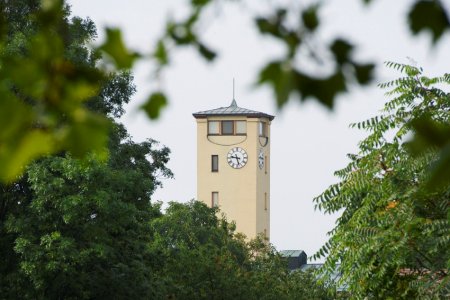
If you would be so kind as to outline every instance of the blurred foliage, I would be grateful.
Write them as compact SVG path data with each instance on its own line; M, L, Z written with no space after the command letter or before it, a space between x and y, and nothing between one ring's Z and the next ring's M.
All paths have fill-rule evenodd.
M256 81L257 85L268 85L274 93L274 97L279 108L283 107L294 95L301 101L310 98L315 99L328 108L332 109L337 96L347 91L350 84L365 85L370 83L374 75L375 62L361 62L354 58L352 53L357 47L357 43L351 41L347 38L336 36L329 41L325 41L318 38L322 23L321 10L327 4L320 1L301 7L288 3L275 4L279 7L266 14L255 15L246 8L246 1L242 0L221 1L217 0L190 1L190 12L184 19L177 21L171 19L167 21L166 28L154 51L154 57L158 63L157 74L169 66L175 48L190 46L197 50L201 57L208 61L213 61L219 52L207 47L200 34L202 21L210 8L218 11L217 7L228 3L240 3L244 12L247 11L260 34L272 37L276 43L283 45L286 50L282 57L269 61L262 66ZM415 0L409 5L409 11L405 21L409 26L412 34L416 35L424 31L430 31L434 45L450 28L450 23L448 13L440 0ZM317 69L328 69L328 74L321 76L307 70L299 64L305 60ZM362 0L366 5L377 1Z
M2 1L1 13L2 26L0 48L0 98L0 125L2 129L0 136L0 180L12 181L23 171L23 167L31 161L41 156L56 153L66 149L77 156L83 156L89 151L95 151L99 157L105 155L104 147L107 141L107 134L110 123L106 117L86 109L84 103L99 92L105 74L93 67L93 63L84 59L89 55L89 50L84 46L89 39L93 25L88 20L86 24L75 18L71 24L67 20L67 12L60 1L48 1L40 8L37 1ZM78 30L86 25L86 32ZM75 57L80 58L76 62Z
M331 186L315 199L318 208L328 213L342 213L337 222L337 226L330 232L331 238L315 257L327 257L324 270L325 276L331 276L340 262L343 282L348 283L351 297L372 299L447 299L450 294L450 209L450 163L448 151L450 143L450 93L442 89L448 89L450 85L450 75L431 78L424 75L421 68L389 62L387 66L402 72L404 76L392 81L381 84L381 88L388 89L387 96L391 98L385 105L382 114L365 121L352 124L350 126L368 131L368 136L359 143L359 153L347 155L351 161L345 168L334 173L342 181Z
M106 28L106 41L95 49L89 44L95 36L95 26L91 21L77 18L68 19L69 7L61 0L22 0L10 1L2 0L0 4L0 90L1 101L0 106L2 132L0 136L0 180L10 182L23 172L26 165L33 159L67 150L77 157L83 157L90 152L96 152L99 157L106 159L105 147L111 123L106 117L87 108L90 99L106 91L103 84L108 81L111 73L129 70L137 60L147 57L127 48L119 28ZM286 48L285 55L262 66L256 81L258 85L268 85L274 91L276 102L280 108L295 94L301 100L313 98L332 110L337 95L347 91L349 84L366 85L370 83L374 73L375 63L358 61L353 55L356 45L346 38L336 37L327 42L316 39L322 23L320 12L324 4L317 3L299 10L282 7L266 15L250 15L257 29L261 34L270 36ZM182 21L168 20L163 34L151 55L157 64L156 76L161 76L161 72L170 66L171 58L176 48L188 46L193 47L207 61L214 61L218 53L209 47L200 34L200 22L210 7L221 2L212 0L192 0L190 4L190 13ZM450 27L448 14L440 1L415 0L411 5L408 20L413 35L429 30L435 44ZM168 102L164 89L160 88L148 97L142 108L152 120L157 118ZM307 71L299 66L299 61L306 60L319 67L327 65L329 70L327 75L320 76Z
M41 2L37 0L19 0L17 1L2 1L0 5L0 62L2 66L0 73L0 123L1 129L0 138L0 181L9 182L16 180L29 162L40 157L67 151L76 157L85 157L90 153L94 153L98 159L106 159L108 134L112 124L111 117L118 117L124 113L122 104L134 90L128 70L139 55L128 50L123 43L120 30L116 29L107 29L107 40L95 50L89 44L96 36L95 25L88 19L84 20L74 17L69 20L69 8L60 0L50 0ZM99 64L100 53L104 53L108 59Z

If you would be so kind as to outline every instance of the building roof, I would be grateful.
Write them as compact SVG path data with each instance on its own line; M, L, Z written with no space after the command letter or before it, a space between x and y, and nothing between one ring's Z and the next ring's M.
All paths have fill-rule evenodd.
M262 117L268 118L269 120L273 120L274 116L261 112L255 111L248 109L239 107L234 99L229 107L222 107L210 110L202 111L193 113L194 118L205 118L209 116L244 116L257 118Z
M298 257L303 253L307 254L302 250L282 250L279 252L282 257Z
M301 271L316 270L322 268L324 264L320 263L306 264L306 253L302 250L282 250L278 252L282 257L288 260L288 264L287 266L288 270L293 271ZM331 274L330 278L334 283L338 283L342 276L340 270L340 264L336 264L335 269ZM348 283L342 283L336 287L339 292L348 290ZM317 278L321 277L318 273ZM302 261L301 257L302 255L304 259Z

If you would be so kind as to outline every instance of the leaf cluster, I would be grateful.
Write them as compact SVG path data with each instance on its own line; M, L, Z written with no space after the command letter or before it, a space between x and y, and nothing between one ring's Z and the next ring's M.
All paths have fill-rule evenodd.
M328 43L317 38L319 34L323 20L320 14L324 4L317 2L303 8L293 8L288 4L282 4L271 13L263 15L254 15L249 11L249 17L253 19L256 27L260 34L271 36L278 43L286 47L286 53L283 57L267 62L262 66L257 79L257 85L267 85L272 89L276 103L281 108L293 95L297 95L300 102L311 97L331 110L338 95L347 91L350 84L365 85L370 83L374 75L375 62L361 62L353 57L352 53L356 47L354 42L347 39L336 36ZM216 4L215 10L221 1L191 1L191 12L181 21L167 20L165 32L155 47L154 58L158 64L156 75L169 65L174 48L190 46L196 49L206 61L212 61L217 57L217 52L206 47L201 38L201 22L208 10ZM406 19L412 34L416 35L427 30L431 33L434 45L450 28L449 16L441 1L416 0L410 7ZM309 73L301 63L305 61L313 64L316 69L321 68L325 65L329 66L327 75L320 76ZM363 0L368 4L374 1ZM243 4L247 1L235 1Z
M391 98L385 105L380 115L365 121L349 125L369 132L368 136L359 143L359 153L348 155L351 161L344 169L334 172L341 180L314 199L317 208L329 213L341 212L335 228L330 232L331 238L314 257L326 257L325 274L329 276L340 261L342 281L348 284L353 297L388 298L410 298L445 297L449 292L450 235L449 210L450 183L447 165L443 164L445 171L437 173L436 165L442 165L442 152L437 145L444 145L448 140L447 129L450 122L448 93L436 87L449 85L448 75L432 78L425 77L420 68L389 62L387 66L398 70L406 76L380 85L390 90L386 93ZM418 145L422 128L434 123L433 130L429 130L428 143L421 151L411 152L412 145Z

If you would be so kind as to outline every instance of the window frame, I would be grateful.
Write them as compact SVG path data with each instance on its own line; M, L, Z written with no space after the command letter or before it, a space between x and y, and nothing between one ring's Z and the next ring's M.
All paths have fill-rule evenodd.
M235 126L234 122L236 122L233 120L224 120L220 121L221 123L221 135L225 135L229 136L231 135L235 135ZM224 124L227 123L231 123L231 133L224 133Z
M247 120L208 120L207 123L207 135L210 136L247 136L247 127L248 123ZM237 122L245 122L245 133L237 133ZM212 123L215 122L219 123L218 133L211 133L210 130L210 123ZM224 123L226 123L227 122L231 122L232 128L232 133L224 133Z
M219 171L219 156L217 155L211 155L211 172L214 172L215 173ZM216 165L215 163L216 161Z
M220 206L219 205L219 192L217 191L213 191L211 194L211 206L212 208ZM217 195L216 203L214 200L214 195Z
M259 121L258 131L259 137L267 137L268 135L268 127L267 122L263 121Z
M234 125L234 135L243 136L247 135L247 120L235 120L233 121ZM241 122L245 123L245 133L237 133L237 122Z
M207 129L208 135L221 135L221 121L219 120L208 120L207 123ZM219 123L218 126L218 133L211 133L210 130L210 123Z

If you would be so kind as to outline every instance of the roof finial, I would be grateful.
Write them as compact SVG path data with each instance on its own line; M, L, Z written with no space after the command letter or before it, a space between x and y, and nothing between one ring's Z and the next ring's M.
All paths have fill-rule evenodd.
M231 104L230 107L237 107L237 104L235 100L235 80L233 76L233 99Z
M233 76L233 101L235 98L235 79Z

